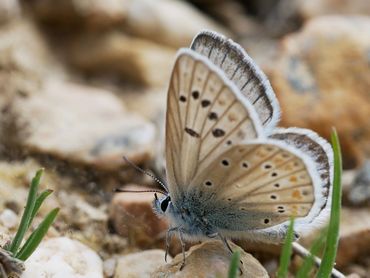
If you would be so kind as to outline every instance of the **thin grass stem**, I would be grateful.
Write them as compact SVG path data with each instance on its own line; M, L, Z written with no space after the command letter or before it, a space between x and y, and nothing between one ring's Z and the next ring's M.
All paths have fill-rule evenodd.
M277 273L277 277L279 278L283 278L288 277L288 269L291 257L292 251L292 243L294 239L294 218L291 218L287 233L285 240L280 258L279 268Z
M339 139L337 133L334 128L332 133L331 138L334 154L334 174L333 187L330 219L326 241L326 244L321 264L316 277L321 277L323 278L330 277L332 270L334 266L337 252L339 235L340 216L341 204L341 184L342 162L340 144Z
M16 234L9 247L8 251L9 251L13 254L15 254L19 248L26 232L31 222L32 215L37 197L38 185L39 187L40 180L43 173L43 169L39 169L41 170L38 170L34 178L32 179L29 192L25 209L23 214L21 220L19 227Z

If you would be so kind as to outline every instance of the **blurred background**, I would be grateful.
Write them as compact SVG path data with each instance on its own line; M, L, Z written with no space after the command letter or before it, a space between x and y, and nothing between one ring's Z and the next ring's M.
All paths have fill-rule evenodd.
M337 129L342 145L345 172L344 176L343 215L338 267L346 273L355 273L361 277L370 277L370 209L370 29L370 0L364 0L182 0L0 0L0 233L4 235L14 232L27 192L27 185L35 170L43 166L46 170L43 186L56 190L44 211L56 206L63 208L49 237L68 236L86 244L105 262L120 254L163 245L163 238L153 241L167 224L157 223L130 234L121 216L122 211L132 208L125 197L112 197L112 189L122 185L153 184L151 180L138 174L121 159L123 155L140 165L160 175L163 153L162 137L167 89L170 74L177 49L189 46L194 35L201 30L210 29L219 32L241 44L268 76L281 105L282 115L280 126L287 127L294 126L312 129L328 139L333 126ZM278 251L260 247L252 250L271 274L275 272ZM105 264L104 273L107 278L113 275Z

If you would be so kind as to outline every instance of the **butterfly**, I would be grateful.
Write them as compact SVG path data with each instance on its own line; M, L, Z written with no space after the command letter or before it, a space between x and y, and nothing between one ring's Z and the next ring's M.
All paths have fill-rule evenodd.
M298 128L276 128L281 113L278 101L266 76L238 44L213 31L202 31L194 38L190 48L179 49L173 69L168 90L165 135L165 151L167 184L163 184L165 190L164 196L160 198L156 195L153 205L156 213L167 218L171 225L167 233L167 248L172 235L177 232L183 247L183 267L185 262L184 240L201 240L218 237L232 251L226 239L243 238L272 243L281 243L286 235L290 218L295 217L295 238L316 228L326 221L330 212L330 202L333 174L333 152L330 144L311 130Z

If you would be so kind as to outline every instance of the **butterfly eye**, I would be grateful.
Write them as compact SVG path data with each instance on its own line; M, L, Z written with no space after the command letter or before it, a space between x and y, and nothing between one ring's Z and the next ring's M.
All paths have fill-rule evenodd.
M160 206L162 211L165 212L167 209L170 201L170 197L169 196L167 197L161 202Z

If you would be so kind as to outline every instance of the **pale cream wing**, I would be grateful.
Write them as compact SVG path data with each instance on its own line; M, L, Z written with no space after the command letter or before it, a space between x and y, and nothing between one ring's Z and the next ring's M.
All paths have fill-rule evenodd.
M280 116L280 109L278 101L268 80L265 75L248 55L240 45L218 33L210 31L203 31L196 35L191 45L191 49L209 58L211 62L220 68L225 74L236 86L242 93L253 105L265 130L266 133L270 133L276 126Z
M229 223L227 228L223 226L219 228L234 231L264 229L281 224L286 221L292 216L296 217L298 222L300 218L308 222L310 218L315 217L313 209L320 205L327 196L325 196L318 172L311 158L295 148L277 140L268 139L246 144L240 144L232 147L220 155L210 164L206 170L198 174L191 183L194 191L202 192L199 195L213 197L215 202L221 204L229 211L223 211L236 219ZM217 222L221 215L211 215L212 219ZM216 191L216 196L212 195Z
M272 138L281 141L293 147L298 149L309 156L313 162L315 169L319 176L321 192L322 197L314 210L316 216L311 218L308 226L306 221L303 225L296 225L296 232L303 232L315 226L320 226L328 220L330 212L333 175L333 151L331 146L327 141L312 130L292 127L293 128L276 128L269 138Z
M235 86L226 77L220 69L215 66L206 58L189 49L181 49L178 54L173 70L168 92L166 122L166 162L169 190L174 197L180 193L175 191L185 191L196 174L202 172L212 161L229 148L247 139L253 139L260 136L262 128L257 115L250 103L243 97Z

